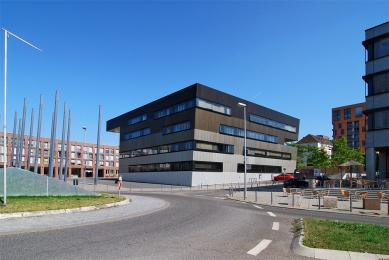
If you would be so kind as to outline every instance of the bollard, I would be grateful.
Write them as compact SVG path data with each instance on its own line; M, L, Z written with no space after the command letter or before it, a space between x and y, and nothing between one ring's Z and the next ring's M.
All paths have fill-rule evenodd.
M201 184L201 190L202 188L202 182Z
M257 203L257 191L255 191L255 200Z
M223 190L224 188L224 182L223 184Z
M294 192L292 195L292 207L294 207Z
M207 183L207 191L209 186Z
M131 182L130 184L130 192L131 190Z
M216 189L216 182L215 184L215 191Z
M352 200L351 196L349 197L350 203L350 212L352 212Z
M319 209L320 211L321 207L320 195L318 197L319 205Z
M108 184L107 186L107 192L108 190Z
M273 203L273 195L271 191L271 206Z
M181 185L181 192L182 190L182 183Z
M172 189L172 184L171 186L171 191Z

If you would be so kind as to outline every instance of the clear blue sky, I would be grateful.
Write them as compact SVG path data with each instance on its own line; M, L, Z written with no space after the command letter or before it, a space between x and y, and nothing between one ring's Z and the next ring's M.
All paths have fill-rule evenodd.
M12 133L15 111L22 117L24 97L28 99L27 119L25 133L29 135L31 110L35 109L34 136L36 134L40 95L44 94L44 103L42 136L50 137L52 116L54 109L55 91L59 91L57 138L61 138L64 101L72 112L71 139L80 141L84 139L83 124L87 127L86 142L96 142L99 106L102 105L101 144L119 145L119 134L105 132L106 121L197 82L300 119L300 139L308 134L332 135L331 108L365 101L364 67L365 51L362 45L365 30L388 21L389 17L389 1L215 1L2 1L0 3L0 26L44 50L40 52L12 37L8 41L7 112L7 131ZM2 54L0 79L4 83L4 32L1 31L0 49ZM1 91L1 131L3 131L3 91Z

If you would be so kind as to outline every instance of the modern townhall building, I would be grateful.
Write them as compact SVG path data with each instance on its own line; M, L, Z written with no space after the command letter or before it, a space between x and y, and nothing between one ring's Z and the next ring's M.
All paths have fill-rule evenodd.
M332 136L335 141L343 137L347 139L348 146L352 148L356 148L360 147L365 153L366 141L366 134L367 128L366 126L367 116L362 113L366 108L366 104L364 101L363 103L359 103L340 107L332 108L332 130L333 134Z
M67 177L84 177L84 173L88 177L95 177L95 169L97 145L88 143L80 142L70 141L70 145ZM114 177L118 176L118 163L119 151L117 146L100 145L98 177ZM13 134L7 132L7 166L15 166L16 161L21 161L20 169L28 169L29 136L25 135L23 144L22 153L19 152L17 144L18 135L15 136L14 142L13 153L12 152L12 146ZM40 138L37 173L43 175L47 175L49 171L50 143L50 138L44 138ZM62 140L55 140L53 172L53 177L58 177L60 170L60 164ZM34 172L37 139L35 136L32 136L29 170ZM4 168L4 142L3 133L0 133L0 168ZM21 154L21 160L16 160L17 154ZM64 146L64 152L67 148L66 144ZM84 165L86 165L85 172L84 169ZM11 156L14 159L11 161Z
M362 43L366 50L365 59L365 75L362 77L365 82L366 108L364 112L368 117L368 130L366 134L366 166L367 176L370 180L375 178L375 156L379 153L379 177L382 179L389 178L389 22L387 22L369 29L365 30L365 39Z
M191 186L213 184L244 182L244 117L246 113L247 145L247 181L263 179L270 179L271 174L278 174L284 171L289 172L294 172L296 164L296 148L284 145L285 142L298 140L299 119L281 113L197 83L107 121L107 131L120 133L120 139L119 174L127 181L173 184ZM246 107L238 107L238 103L244 103Z

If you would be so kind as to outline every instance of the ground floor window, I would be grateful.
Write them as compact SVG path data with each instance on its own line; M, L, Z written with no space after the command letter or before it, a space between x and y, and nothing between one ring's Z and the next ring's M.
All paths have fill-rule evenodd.
M248 166L246 172L251 173L281 173L282 171L282 167L280 166L262 165L258 165L250 164L249 168ZM244 171L244 164L238 164L237 167L237 172L243 173Z
M202 171L223 172L223 163L215 162L209 162L189 161L179 162L164 163L152 164L130 165L128 166L129 172L146 172L167 171Z

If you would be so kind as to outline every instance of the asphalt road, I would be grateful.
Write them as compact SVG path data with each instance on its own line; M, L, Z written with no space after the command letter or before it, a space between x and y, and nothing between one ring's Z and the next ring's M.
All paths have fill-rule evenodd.
M256 207L250 204L223 199L224 190L208 191L144 193L136 193L169 201L170 206L163 210L140 216L89 225L59 229L0 236L0 259L7 259L293 259L310 259L292 253L290 246L294 235L292 231L293 222L296 218L309 216L351 221L373 222L387 225L387 219L371 217L355 216L344 214L323 214L319 212L308 212L301 210L285 209L274 207Z

